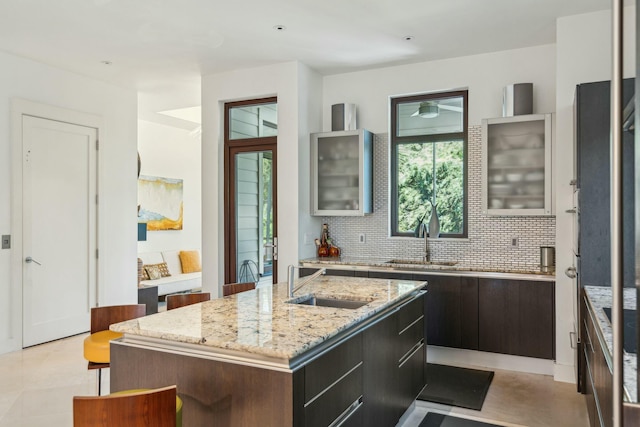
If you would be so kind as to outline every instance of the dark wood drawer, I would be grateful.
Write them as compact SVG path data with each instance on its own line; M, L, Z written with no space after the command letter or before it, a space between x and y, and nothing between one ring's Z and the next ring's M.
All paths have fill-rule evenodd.
M305 368L305 405L343 376L357 365L363 361L362 344L362 334L358 334L307 365Z
M423 316L424 312L424 296L415 299L406 305L402 307L398 314L398 331L400 332L412 324L418 319Z
M313 401L307 402L304 410L305 414L305 426L312 427L325 427L329 425L348 410L352 404L362 396L363 372L362 362L350 372L339 379L337 383L332 383L330 387L319 393Z
M397 347L398 361L403 360L415 347L419 343L424 341L424 317L422 316L415 321L415 322L399 332Z

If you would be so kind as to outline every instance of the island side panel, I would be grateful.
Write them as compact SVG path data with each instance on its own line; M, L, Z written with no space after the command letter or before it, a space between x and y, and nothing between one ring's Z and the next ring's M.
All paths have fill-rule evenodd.
M190 356L128 346L120 343L111 345L111 363L110 376L111 392L139 388L155 388L175 384L179 395L183 401L183 422L185 426L207 425L213 427L251 425L266 427L280 427L293 426L293 377L291 373L281 372L236 364L221 362Z

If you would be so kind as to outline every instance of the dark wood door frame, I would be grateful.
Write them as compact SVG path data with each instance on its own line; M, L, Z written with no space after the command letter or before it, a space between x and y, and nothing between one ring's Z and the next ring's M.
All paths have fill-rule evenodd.
M236 260L237 249L236 244L236 215L235 208L236 204L235 189L235 165L234 158L236 154L245 152L272 151L272 191L273 209L272 222L273 236L277 238L277 137L267 137L236 139L230 139L230 109L235 107L265 104L277 102L277 97L267 98L226 103L224 110L224 230L225 246L224 255L225 283L232 283L237 281ZM277 282L277 260L273 260L273 282Z

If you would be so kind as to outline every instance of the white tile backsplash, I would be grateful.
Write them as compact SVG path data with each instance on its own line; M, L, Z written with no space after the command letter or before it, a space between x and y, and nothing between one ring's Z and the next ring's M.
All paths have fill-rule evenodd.
M468 239L430 239L429 244L432 261L456 261L480 267L510 267L539 266L539 246L555 246L555 217L534 216L530 217L501 217L484 215L481 211L481 126L471 126L469 130L468 153ZM374 135L374 212L364 217L323 217L323 221L329 225L329 232L336 245L340 247L343 255L360 257L421 258L423 251L423 240L410 237L389 237L389 208L388 204L389 170L389 147L387 134ZM518 247L512 247L510 240L514 237L518 237ZM358 238L363 232L366 236L366 243L359 243Z

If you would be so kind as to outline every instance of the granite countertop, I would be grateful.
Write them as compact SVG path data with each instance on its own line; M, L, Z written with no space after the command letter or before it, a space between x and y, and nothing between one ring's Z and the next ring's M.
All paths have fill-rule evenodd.
M129 337L145 337L162 340L168 344L187 343L212 352L221 351L239 352L250 358L271 358L287 362L401 300L424 286L425 282L418 281L322 276L296 291L295 300L311 294L332 298L368 301L366 305L356 309L346 309L298 305L284 302L289 300L286 283L263 286L253 290L112 325L110 329L125 334L125 340Z
M611 369L612 366L613 342L612 328L603 308L612 306L612 293L610 287L586 286L584 288L595 317L607 347L605 353L605 358ZM623 380L626 393L625 397L628 401L637 402L637 355L623 352L624 365L623 370ZM623 293L623 304L625 309L636 309L636 292L635 288L624 288Z
M322 267L344 269L384 271L401 271L429 273L448 275L453 275L502 278L529 279L543 281L555 281L555 271L547 272L541 272L539 266L529 265L508 268L485 265L476 265L461 263L438 263L438 261L428 264L423 263L420 259L407 259L399 260L395 259L393 263L391 258L336 257L320 257L300 260L300 265L306 267Z

